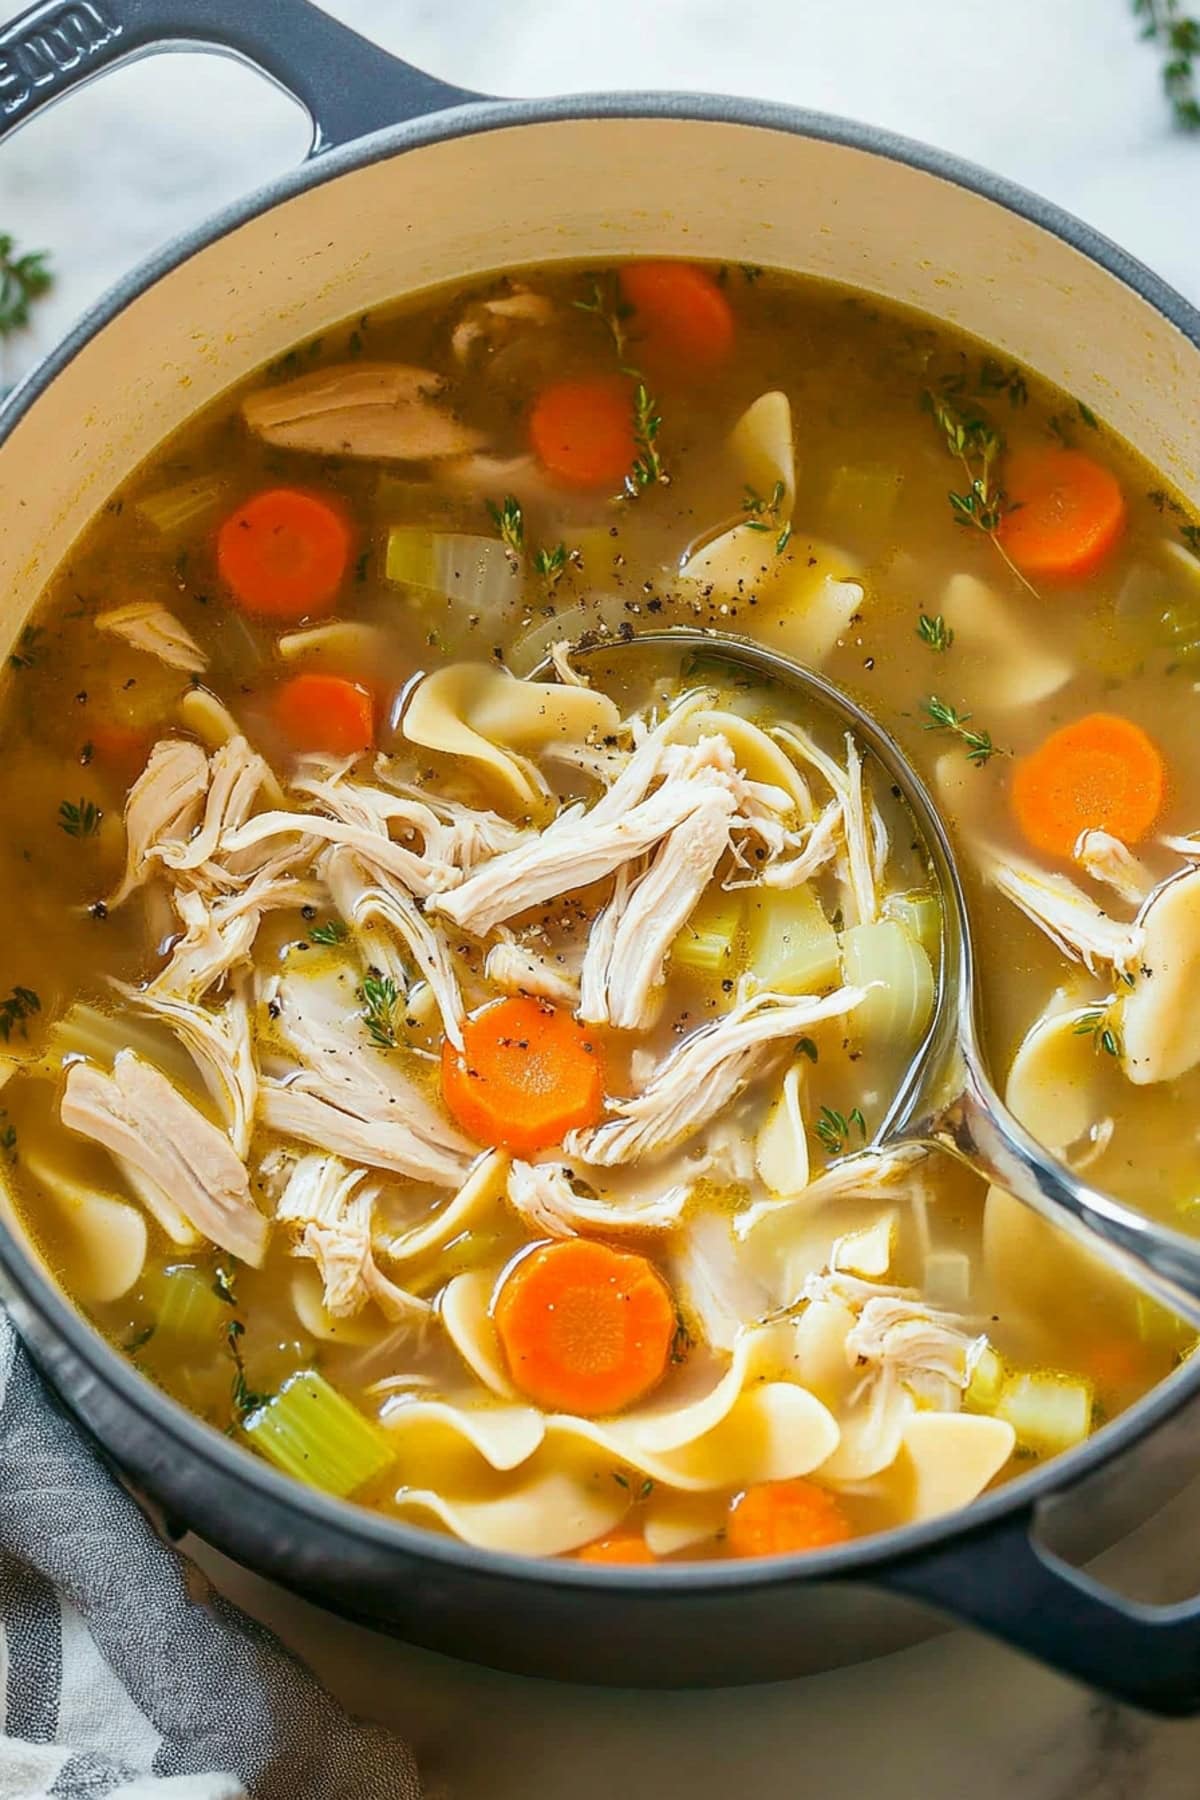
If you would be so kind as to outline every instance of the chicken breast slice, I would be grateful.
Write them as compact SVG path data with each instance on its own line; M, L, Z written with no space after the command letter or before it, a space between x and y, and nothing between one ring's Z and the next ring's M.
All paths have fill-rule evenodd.
M116 635L135 648L154 656L167 665L191 673L200 673L208 667L208 658L197 642L172 612L159 601L142 600L96 614L94 622L97 629Z
M125 870L120 884L107 901L110 908L120 905L154 870L153 853L163 846L186 844L199 821L209 782L209 760L203 749L191 740L167 738L154 745L146 766L129 791L124 812L127 845Z
M61 1108L62 1124L100 1145L162 1190L205 1238L254 1267L262 1266L271 1227L251 1198L246 1168L223 1133L182 1096L164 1076L130 1050L118 1053L110 1076L89 1063L76 1063L69 1068Z
M751 1081L768 1071L785 1045L821 1021L846 1016L864 1001L866 989L846 986L824 997L790 997L767 991L747 999L679 1045L653 1075L640 1095L610 1104L614 1118L591 1131L570 1133L565 1143L567 1154L599 1166L610 1166L657 1154L708 1124Z

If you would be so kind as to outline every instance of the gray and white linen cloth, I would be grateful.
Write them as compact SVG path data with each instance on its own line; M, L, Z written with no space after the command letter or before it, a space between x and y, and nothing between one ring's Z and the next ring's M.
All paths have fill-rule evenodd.
M40 1381L0 1306L0 1800L344 1800L419 1800L420 1786L409 1748L381 1728L350 1719L273 1636L215 1593L191 1563L164 1542L64 1416Z

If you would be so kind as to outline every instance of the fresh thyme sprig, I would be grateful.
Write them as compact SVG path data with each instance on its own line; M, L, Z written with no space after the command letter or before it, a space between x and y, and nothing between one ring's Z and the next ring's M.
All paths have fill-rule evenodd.
M823 1146L830 1156L838 1156L843 1152L849 1139L852 1126L857 1128L864 1141L866 1136L866 1122L861 1109L856 1106L847 1115L827 1106L822 1106L815 1122L814 1129Z
M248 1385L240 1341L245 1335L245 1325L239 1317L233 1316L227 1322L225 1335L227 1348L234 1365L231 1394L233 1408L241 1420L267 1402L272 1397L268 1394L256 1392ZM213 1290L217 1297L233 1310L238 1305L234 1273L219 1265L214 1273Z
M921 613L916 635L935 652L943 653L949 650L954 641L954 630L947 625L943 615L939 614L931 616Z
M369 975L363 981L360 994L363 1004L363 1016L368 1034L375 1046L381 1049L393 1049L396 1044L395 1016L400 1002L400 996L395 982L389 977Z
M47 252L29 252L19 255L14 254L16 247L11 235L0 232L0 337L5 337L28 325L31 305L52 286L53 276L47 265Z
M994 394L1007 393L1012 408L1024 405L1028 398L1027 384L1020 372L985 357L973 384L965 374L956 374L923 391L921 405L934 419L949 454L960 462L969 483L965 491L950 491L948 496L955 522L986 535L1012 574L1033 594L1037 592L1009 557L997 535L1002 521L1012 507L998 480L995 467L1005 447L1003 437L978 402L978 393Z
M962 712L932 695L921 706L928 718L923 729L930 731L940 730L955 734L962 739L970 762L975 767L983 766L995 755L1009 753L993 743L989 732L970 729L969 722L972 716L969 712Z
M79 802L63 801L59 806L58 825L67 835L79 839L94 837L99 830L103 815L102 811L92 800L82 797Z
M505 547L514 559L520 556L524 542L524 524L521 506L515 497L510 494L504 497L500 506L491 500L487 500L487 510L492 520L497 527Z
M1141 38L1154 43L1165 53L1161 74L1163 90L1170 104L1175 124L1179 129L1190 132L1200 129L1200 101L1195 60L1200 54L1200 21L1183 11L1180 0L1131 0L1134 17L1141 21Z
M639 452L626 483L628 492L633 496L656 483L666 484L669 479L664 468L656 442L661 426L661 419L655 411L655 403L644 382L639 380L634 397L634 437Z
M574 299L573 304L577 309L595 316L603 325L611 337L619 363L625 365L627 342L624 321L633 315L633 307L619 298L614 279L606 285L593 277L589 299Z
M0 1038L7 1044L15 1031L23 1038L27 1036L27 1021L41 1010L40 998L35 991L23 986L14 986L9 996L0 1001Z
M747 529L759 532L775 531L775 551L777 556L782 555L790 540L792 533L791 521L782 519L782 509L786 494L785 486L782 480L777 480L769 498L765 498L749 485L744 489L743 507L749 516L746 521Z
M1110 1003L1089 1008L1080 1018L1074 1028L1074 1035L1089 1036L1093 1039L1093 1048L1117 1059L1123 1053L1119 1034L1110 1021Z

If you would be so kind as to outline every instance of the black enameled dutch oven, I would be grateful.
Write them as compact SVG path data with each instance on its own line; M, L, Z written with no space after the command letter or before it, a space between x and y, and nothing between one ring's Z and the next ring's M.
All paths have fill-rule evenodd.
M158 48L224 49L270 76L304 105L314 124L313 153L303 166L176 244L110 294L6 405L0 432L0 643L11 643L44 582L111 489L186 415L296 340L409 291L510 263L653 254L773 265L855 284L968 328L1084 399L1199 503L1200 409L1178 403L1200 387L1200 316L1140 265L1056 208L950 157L846 121L753 101L670 94L595 95L545 101L497 101L468 94L410 68L299 0L45 0L0 33L0 137L105 68ZM336 1502L294 1484L182 1411L101 1340L55 1287L0 1192L0 1283L20 1331L65 1402L136 1481L227 1554L336 1609L452 1654L549 1676L628 1683L729 1683L784 1677L878 1655L928 1632L934 1611L972 1622L1110 1694L1167 1713L1200 1711L1200 1600L1161 1610L1128 1604L1073 1567L1148 1516L1194 1472L1199 1358L1076 1451L1021 1477L964 1513L801 1558L620 1569L492 1555Z

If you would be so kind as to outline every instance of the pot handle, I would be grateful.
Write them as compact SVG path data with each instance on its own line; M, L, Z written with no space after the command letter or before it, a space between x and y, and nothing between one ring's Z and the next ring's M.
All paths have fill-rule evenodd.
M114 66L158 50L186 48L223 52L246 62L272 79L304 108L313 123L312 155L381 128L480 97L429 75L391 55L305 0L41 0L0 30L0 140L68 92Z
M1050 1552L1035 1536L1036 1513L1030 1507L937 1548L902 1558L871 1578L872 1583L925 1603L957 1621L973 1624L1017 1649L1123 1703L1168 1716L1190 1716L1200 1711L1200 1598L1162 1606L1130 1601Z

